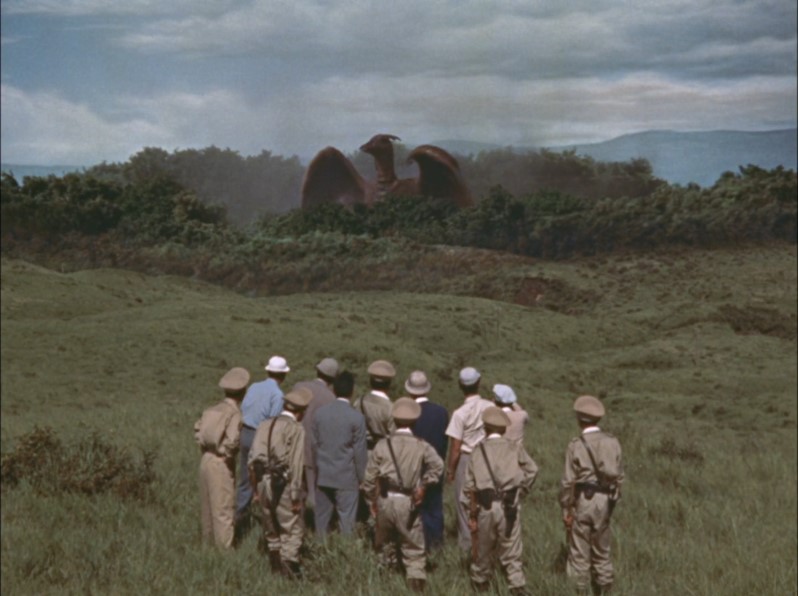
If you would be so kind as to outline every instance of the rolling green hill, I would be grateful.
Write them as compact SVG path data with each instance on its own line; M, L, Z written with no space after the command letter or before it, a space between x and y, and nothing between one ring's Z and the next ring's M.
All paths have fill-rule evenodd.
M311 377L313 364L331 354L358 375L358 391L365 387L367 363L381 357L395 362L401 379L418 367L427 371L434 386L430 397L452 410L458 405L456 370L470 364L482 370L486 394L494 383L511 384L532 416L525 443L542 472L522 511L528 586L537 594L569 594L560 563L562 533L556 496L564 449L576 430L570 407L577 394L601 394L609 411L603 426L618 436L624 448L628 487L614 523L618 594L787 594L796 586L796 245L754 248L605 257L555 263L446 247L450 265L437 284L421 283L435 275L432 256L393 272L378 291L303 293L253 298L192 279L103 269L61 273L17 260L2 260L2 392L0 432L4 460L34 427L50 426L66 443L95 433L130 452L157 450L155 496L152 502L125 501L107 493L91 497L60 492L40 494L27 482L2 487L2 594L93 593L217 593L389 594L403 592L402 578L377 573L375 556L364 546L333 540L329 546L312 544L305 562L310 580L294 587L270 575L253 533L236 553L222 554L199 547L198 456L191 427L203 409L219 398L217 379L232 365L246 366L259 379L265 362L274 352L286 356L293 369L287 383ZM430 593L468 593L467 577L451 539L430 576ZM453 532L452 491L447 490L447 527Z

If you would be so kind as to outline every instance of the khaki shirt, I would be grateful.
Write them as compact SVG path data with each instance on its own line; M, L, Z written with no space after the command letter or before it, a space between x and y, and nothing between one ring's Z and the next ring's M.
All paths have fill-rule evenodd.
M624 480L620 442L614 436L593 426L594 430L587 428L582 435L592 451L593 457L605 482L614 487L614 498L619 498L621 486ZM594 468L589 455L580 438L573 438L567 447L564 471L561 479L559 500L562 508L567 509L574 505L574 488L577 483L590 483L599 484L599 476Z
M508 406L502 406L501 408L507 415L510 420L510 426L508 426L504 434L504 438L518 442L523 444L524 432L524 427L528 424L529 416L527 412L517 404L513 404L512 407Z
M446 431L446 436L462 441L461 450L466 453L471 453L473 449L485 436L482 415L485 409L493 406L494 404L478 395L473 395L466 398L462 406L456 409L453 413Z
M410 491L421 485L426 486L436 483L440 480L444 467L443 461L431 445L407 432L398 429L390 438L396 458L396 462L400 470L404 489ZM378 478L383 477L388 478L393 485L399 486L399 479L388 444L388 438L379 441L369 456L365 477L361 487L368 499L373 500Z
M391 435L395 429L395 425L392 416L392 403L390 399L381 392L378 394L373 391L355 401L354 408L363 414L365 419L367 435L367 443L370 449L381 439Z
M197 443L203 451L210 451L227 459L235 458L239 448L241 420L241 413L237 401L231 398L226 398L219 403L204 410L202 416L196 422L194 426L194 435Z
M476 447L466 470L463 493L468 494L485 489L495 489L501 492L519 487L524 495L530 490L536 479L539 470L537 465L522 446L518 443L503 436L492 435L483 442L486 454L496 481L495 486L480 446Z
M295 501L301 499L303 477L305 430L291 413L283 411L280 416L264 421L259 425L254 437L247 465L251 465L254 461L259 460L268 468L282 470L285 475L290 498ZM269 447L269 430L274 423L271 438L271 444Z

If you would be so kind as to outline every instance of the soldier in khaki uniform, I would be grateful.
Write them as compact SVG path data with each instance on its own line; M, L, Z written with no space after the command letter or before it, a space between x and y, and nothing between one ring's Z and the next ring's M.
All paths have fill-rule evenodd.
M488 591L494 557L505 571L511 594L527 594L522 566L521 522L519 518L520 498L530 490L538 473L537 465L520 443L503 437L511 422L508 416L499 408L491 406L482 413L486 438L477 445L473 452L466 470L462 500L469 510L469 528L472 533L472 551L471 578L472 584L477 591Z
M302 520L305 434L301 421L307 407L314 396L308 388L297 388L285 395L283 410L280 415L261 423L256 431L248 463L255 501L260 504L271 569L291 579L300 577L299 551L302 544L304 526Z
M412 435L411 427L421 414L421 407L414 399L402 397L393 405L392 414L397 429L392 435L379 441L370 455L364 480L361 488L369 501L372 513L376 518L375 546L380 553L384 563L390 566L394 552L393 545L397 544L411 589L420 592L424 590L426 579L425 567L426 563L424 536L419 510L427 487L439 481L444 469L443 461L434 449L426 442Z
M251 376L245 368L235 367L228 371L219 382L219 386L225 391L225 398L216 405L206 409L194 426L195 439L200 447L202 454L199 470L199 482L201 506L202 537L204 542L213 543L224 548L233 547L234 531L235 497L235 460L239 447L241 419L240 405Z
M575 581L578 594L590 594L591 568L602 595L608 593L614 580L613 569L610 558L610 518L616 502L620 498L621 488L624 479L620 444L614 436L596 426L605 413L604 405L595 397L586 395L575 399L574 408L581 431L580 437L573 439L567 447L564 472L561 480L560 501L565 526L569 536L569 552L567 564L567 574Z
M396 370L390 362L383 360L377 360L370 365L367 370L370 378L370 392L355 401L354 407L363 414L366 422L367 438L367 448L370 453L379 440L391 434L395 428L391 412L392 402L387 392L390 388L393 379L396 375Z

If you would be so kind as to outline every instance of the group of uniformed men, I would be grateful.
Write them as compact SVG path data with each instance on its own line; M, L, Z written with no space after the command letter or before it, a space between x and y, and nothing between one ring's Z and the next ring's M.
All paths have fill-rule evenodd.
M377 360L368 367L370 391L353 403L354 376L328 357L316 364L316 379L295 384L285 395L281 388L290 369L284 357L272 356L265 367L268 378L251 384L247 369L231 368L218 383L225 393L223 401L205 410L195 425L195 438L201 449L200 478L202 533L204 541L226 548L234 547L253 501L259 508L272 571L289 578L301 577L299 554L303 538L305 505L313 506L315 531L323 540L335 514L342 534L352 534L358 520L373 524L374 545L384 566L404 568L410 589L424 591L426 579L426 554L443 545L443 477L454 483L459 547L470 556L471 583L477 591L488 591L495 561L499 563L512 593L525 594L519 502L534 484L539 468L523 447L523 431L528 418L509 385L494 385L492 402L480 396L481 374L471 366L459 372L459 385L465 400L449 417L445 408L428 400L431 384L423 371L413 371L403 385L407 396L392 401L389 394L396 372L390 361ZM619 441L597 426L605 411L599 399L582 395L573 403L581 434L568 445L559 498L568 539L567 575L574 580L578 594L589 594L593 582L601 593L608 593L614 580L610 556L610 518L624 479ZM239 461L238 486L235 482L236 457Z

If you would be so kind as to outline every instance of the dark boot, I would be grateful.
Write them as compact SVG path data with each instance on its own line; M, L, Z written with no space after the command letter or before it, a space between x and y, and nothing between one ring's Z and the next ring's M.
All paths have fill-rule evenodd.
M268 554L269 556L270 566L272 573L282 573L282 563L281 558L280 551L274 550L269 550Z
M609 595L612 591L612 584L605 584L607 585L599 586L598 592L599 596L604 596Z
M418 593L423 593L425 590L426 580L417 578L413 578L408 580L409 587L412 591Z
M515 587L510 589L509 591L511 595L516 596L531 596L531 593L527 590L525 586L520 586L522 587Z
M474 582L472 580L471 584L473 589L477 592L488 592L490 588L490 586L488 582L482 582L480 583Z

